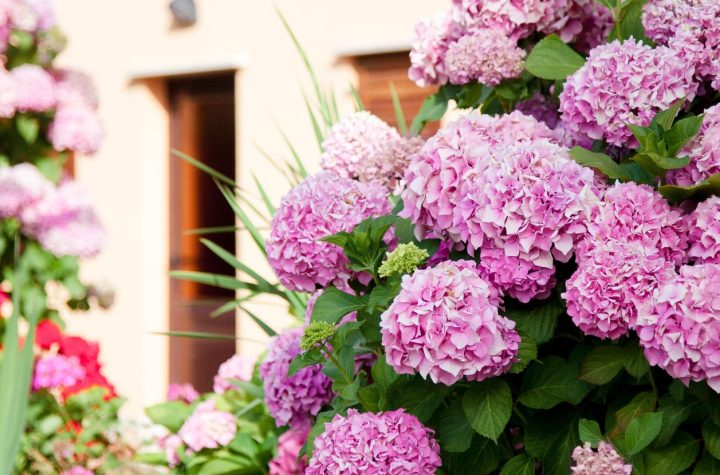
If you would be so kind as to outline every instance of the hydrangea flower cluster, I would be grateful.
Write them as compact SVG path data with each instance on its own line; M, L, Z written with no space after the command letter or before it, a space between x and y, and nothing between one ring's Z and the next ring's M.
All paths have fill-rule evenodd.
M288 193L283 199L271 223L271 231L266 243L268 261L283 285L290 290L312 292L318 287L324 287L331 283L341 286L352 275L347 266L347 260L341 248L334 244L322 241L321 238L343 231L349 231L366 218L388 214L391 210L387 190L377 183L365 183L341 177L331 171L323 171L307 179Z
M19 112L43 112L53 109L57 103L57 96L54 79L50 73L40 66L29 64L25 64L12 69L9 73L12 79L13 87L15 109Z
M381 184L391 191L395 188L407 165L410 155L418 150L424 141L420 138L403 138L396 129L390 126L376 116L366 111L359 111L343 119L334 125L322 145L323 153L320 158L321 167L326 170L330 170L345 178L349 178L365 182L373 182Z
M32 383L33 390L63 388L72 387L79 381L85 377L85 371L76 356L50 355L41 357L38 359L35 365Z
M423 426L415 416L405 413L403 409L381 413L360 413L350 408L346 416L336 415L331 422L326 424L324 432L316 438L314 451L306 471L306 475L377 475L399 473L419 475L433 475L441 465L439 454L440 448L433 436L433 431Z
M642 20L647 36L660 45L669 46L683 56L695 69L695 73L700 81L711 80L713 88L720 91L720 4L712 0L686 0L682 1L668 0L649 0L643 10Z
M306 457L299 458L299 453L306 441L310 428L309 424L298 428L290 429L283 433L278 440L277 453L269 463L269 475L304 475L307 463Z
M587 51L604 41L612 26L612 18L608 9L596 2L588 0L523 0L511 2L503 0L453 0L453 5L449 10L420 22L417 26L410 56L411 62L409 77L420 86L468 83L474 81L492 85L499 83L502 79L516 77L522 70L523 50L518 47L518 41L537 32L548 34L556 33L566 42L573 42L580 51Z
M637 306L652 297L654 291L662 284L674 278L675 272L674 266L657 253L654 249L648 255L640 243L612 239L595 244L578 262L578 269L566 282L566 292L561 296L567 301L567 313L571 316L574 323L586 334L602 338L617 339L627 334L631 328L635 327L637 316Z
M720 301L720 264L702 264L681 267L678 277L660 286L654 293L652 298L645 301L638 310L637 325L637 332L646 357L651 365L656 365L666 370L672 377L680 380L687 384L691 381L706 381L716 392L720 392Z
M79 466L75 466L69 470L62 472L62 474L60 475L94 475L93 472L85 468Z
M255 361L250 358L238 355L234 355L229 359L221 364L216 375L215 374L213 389L215 393L222 394L227 391L238 388L233 383L234 380L249 381L252 377Z
M43 198L46 194L50 193L53 187L52 183L44 177L34 165L27 163L22 163L15 166L0 168L0 218L9 218L18 217L22 211L30 207Z
M598 242L605 242L612 239L628 242L635 242L641 245L644 254L659 253L663 258L676 265L682 264L686 259L688 246L687 223L681 211L672 207L668 203L659 193L648 186L629 182L616 184L605 191L602 202L597 214L588 224L588 235L578 250L581 259L586 251Z
M430 377L433 382L451 385L463 378L472 381L478 381L502 374L508 370L516 358L520 337L514 329L514 322L499 315L498 308L500 300L496 289L480 276L475 263L471 261L447 261L432 268L419 270L412 274L403 276L400 292L382 315L380 325L383 345L388 363L398 374L413 374L417 372L424 378Z
M181 401L190 404L199 398L199 394L192 384L188 383L181 384L179 383L171 383L168 387L166 399L170 401Z
M636 147L637 143L627 124L647 126L657 112L667 109L679 99L692 98L698 86L693 77L694 68L685 63L674 51L666 47L652 48L630 38L622 43L618 41L593 48L585 65L567 79L563 91L560 95L560 109L564 123L571 131L596 139L604 139L611 145Z
M556 283L554 266L549 267L542 267L521 256L508 256L504 250L486 242L480 249L480 263L478 264L481 275L496 288L503 293L520 301L526 303L533 299L543 299L549 296Z
M720 264L720 197L713 196L698 205L694 212L689 217L689 234L690 247L688 254L690 259L696 263L713 263Z
M689 186L699 183L715 174L720 173L720 104L706 109L704 116L703 123L699 132L680 152L679 156L689 156L691 161L686 167L675 170L670 170L666 176L668 182L683 186Z
M217 409L213 400L206 400L198 405L191 416L185 421L178 434L189 449L195 452L208 448L212 449L228 445L234 439L237 428L235 416L228 412L222 411Z
M288 330L273 338L269 345L267 355L260 366L260 373L263 383L265 394L265 401L271 414L274 418L278 427L286 425L297 427L308 423L334 395L331 389L332 380L323 373L321 365L314 365L303 368L290 377L288 371L290 364L294 357L300 353L300 343L303 333L303 328Z
M593 450L589 443L577 447L573 450L572 457L575 464L571 469L572 473L576 475L630 475L632 472L632 465L627 463L616 451L612 445L602 440L598 446L597 450Z

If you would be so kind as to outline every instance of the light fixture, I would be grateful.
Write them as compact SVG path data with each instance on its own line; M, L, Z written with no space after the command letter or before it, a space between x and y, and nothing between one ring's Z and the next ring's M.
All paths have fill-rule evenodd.
M197 19L197 14L194 0L172 0L170 4L170 9L177 24L181 26L189 26L194 24Z

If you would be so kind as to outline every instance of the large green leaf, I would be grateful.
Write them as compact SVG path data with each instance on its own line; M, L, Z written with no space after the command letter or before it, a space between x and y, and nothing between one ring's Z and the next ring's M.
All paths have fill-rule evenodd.
M668 185L661 185L658 189L661 195L670 201L675 202L679 202L690 198L698 200L702 200L707 197L713 195L720 195L720 174L715 174L698 184L690 186Z
M525 68L531 73L537 77L550 80L563 80L581 68L585 63L584 58L561 40L559 37L553 34L546 37L537 43L527 58L525 64Z
M561 411L563 412L553 411L536 417L527 422L524 441L527 452L531 455L542 460L543 475L568 475L570 471L572 450L580 443L578 432L578 416L576 412Z
M614 412L606 423L606 428L612 437L617 437L624 433L629 423L634 419L645 413L654 412L658 400L653 392L643 392L638 394L626 405Z
M484 475L492 473L498 467L500 456L500 452L498 446L490 440L475 436L469 449L461 453L454 453L450 454L448 463L451 473L455 474L474 475Z
M624 367L626 355L623 348L616 346L607 345L598 347L594 349L587 355L583 361L580 374L580 379L595 385L601 385L610 382Z
M516 322L517 330L531 336L538 345L549 341L552 337L556 327L558 317L564 312L564 305L555 295L552 298L542 301L520 306L507 306L505 315Z
M418 135L423 129L427 123L440 120L444 115L447 110L449 101L455 97L459 90L459 86L447 85L441 87L437 93L430 96L425 99L420 109L414 119L409 130L411 135Z
M464 452L469 448L473 437L473 432L468 419L464 412L462 400L458 398L453 401L442 413L437 426L437 432L440 445L445 452Z
M579 366L573 362L566 361L556 356L551 356L538 361L533 362L525 372L518 401L528 407L535 409L549 409L562 402L577 404L587 395L591 388L589 384L579 380Z
M699 451L699 445L697 440L689 434L685 432L678 432L673 438L670 443L663 447L649 451L645 457L646 473L654 475L678 475L688 468L694 463Z
M595 447L603 438L601 430L599 425L596 421L592 420L584 419L580 419L578 429L579 427L579 436L581 441L585 443L589 443Z
M390 394L391 405L395 408L404 408L410 413L414 415L422 422L428 421L442 402L446 395L450 392L451 388L443 385L435 384L430 381L423 380L416 377L409 381L402 383L394 384L391 389Z
M495 441L504 430L510 418L512 411L512 398L509 386L502 379L494 378L473 384L465 393L463 397L463 408L472 428L481 435Z
M570 155L574 161L581 165L598 170L609 178L614 179L628 180L630 177L627 170L606 154L593 152L577 145L570 150Z
M535 462L532 458L525 454L520 454L510 459L503 467L499 475L535 475Z
M708 454L705 454L695 467L691 475L715 475L720 474L720 460L713 457Z
M709 419L704 422L702 429L703 437L707 451L715 458L720 459L720 427L711 420Z
M361 309L367 304L366 299L349 294L334 287L330 287L325 289L316 301L313 310L311 318L312 321L319 321L331 323L336 323L344 316L354 311Z
M643 450L654 441L661 431L662 425L662 413L656 412L642 414L629 422L625 433L624 442L624 449L628 455L633 455Z
M187 418L191 415L193 408L185 403L177 401L169 401L167 402L151 406L145 409L146 415L155 423L165 427L174 433L179 430Z

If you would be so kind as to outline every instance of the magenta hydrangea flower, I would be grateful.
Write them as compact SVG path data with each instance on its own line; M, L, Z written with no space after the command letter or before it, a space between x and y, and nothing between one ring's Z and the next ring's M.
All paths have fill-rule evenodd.
M627 124L647 126L657 112L667 109L679 99L692 98L697 88L693 78L694 69L667 47L652 48L630 38L622 43L617 41L592 49L585 65L567 79L563 91L560 95L560 108L563 120L571 130L594 139L604 139L612 145L637 147L637 143Z
M234 380L247 381L251 381L255 363L255 359L238 355L234 355L219 366L218 371L214 378L214 384L213 389L215 393L220 394L230 390L237 389L237 386L233 382Z
M198 405L179 430L178 435L191 451L197 452L206 448L213 449L226 446L234 439L237 429L236 420L234 415L228 412L222 411L217 409L213 400L206 400Z
M702 264L693 266L681 266L678 276L656 289L652 297L639 307L636 330L649 363L661 367L673 377L687 384L691 381L707 380L708 385L716 391L720 393L720 264Z
M516 40L523 38L535 31L538 25L549 13L547 9L549 2L545 0L519 0L510 2L505 0L453 0L454 7L459 11L464 26L472 31L482 29L491 29L500 31L510 38Z
M484 165L484 169L476 167L476 176L466 176L467 190L460 207L469 232L468 250L478 249L486 242L491 242L495 247L503 250L507 256L518 256L540 267L553 268L553 258L565 263L572 257L576 243L586 234L586 221L591 217L599 202L595 187L593 170L579 165L571 160L565 148L546 141L537 141L497 147L491 151Z
M635 327L638 305L651 297L657 287L675 276L674 266L653 250L651 254L645 255L642 244L611 239L597 244L578 261L578 268L566 283L566 292L561 296L567 301L567 312L575 324L586 334L602 338L616 339L628 334L630 329Z
M92 79L86 74L80 71L64 69L53 70L52 73L56 83L57 102L60 107L85 107L95 110L98 106L98 96Z
M410 53L411 66L408 72L409 78L421 87L432 85L442 85L447 83L448 78L445 66L445 57L449 44L463 35L463 28L453 16L454 11L450 10L424 20L418 23L415 28L415 35Z
M192 384L188 383L181 384L179 383L171 383L168 388L166 397L168 401L181 401L190 404L196 400L200 396Z
M20 217L23 224L23 228L28 235L38 240L42 246L52 253L58 256L70 255L80 257L92 257L98 254L104 244L106 237L105 232L93 208L91 197L76 183L67 179L57 189L47 194L40 200L23 210Z
M449 45L445 58L445 64L450 83L461 85L476 81L483 84L495 86L505 79L517 77L522 73L524 66L525 51L517 46L517 42L509 38L501 30L489 29L483 29L462 37Z
M500 302L497 290L480 276L475 263L471 261L447 261L432 268L419 270L412 274L403 276L400 293L396 296L389 308L381 315L381 334L388 364L399 374L413 374L417 372L424 378L430 377L433 382L451 385L463 378L474 382L502 374L508 370L516 358L520 337L514 329L514 322L499 315L498 307Z
M10 74L13 81L13 89L15 97L15 106L18 111L23 112L42 112L50 110L54 108L57 102L57 95L54 79L51 74L40 66L29 64L25 64L11 70Z
M702 127L697 135L679 152L679 156L690 156L690 162L685 168L670 170L666 176L666 180L670 183L686 186L694 185L720 172L720 105L716 105L705 110Z
M694 212L689 217L689 230L688 234L689 238L690 246L688 253L690 259L696 263L713 263L720 264L720 197L713 196L698 205Z
M268 353L260 367L260 374L263 381L266 403L270 413L274 417L278 427L286 425L297 427L307 423L316 415L324 405L331 401L334 395L331 389L332 380L322 372L322 365L314 365L303 368L290 377L288 371L291 362L300 352L300 342L304 328L295 328L284 332L272 339L268 347Z
M342 286L351 276L343 250L337 245L322 241L321 238L343 231L350 231L364 219L389 214L391 210L387 189L375 183L365 183L341 177L331 171L323 171L307 179L288 193L283 199L271 223L271 231L266 243L268 261L283 285L290 290L312 292L331 283Z
M555 129L559 122L559 118L558 105L553 103L552 100L537 92L531 98L520 102L516 105L515 110L519 111L526 115L531 116L540 122L542 122L552 129Z
M89 107L79 106L63 106L58 109L48 131L48 137L53 147L59 151L72 151L88 155L95 155L100 148L104 135L104 130L98 113Z
M643 249L644 254L658 253L664 258L677 266L686 261L688 245L687 223L681 211L670 206L660 194L648 186L630 182L626 183L617 183L606 190L597 214L588 224L588 236L577 251L581 255L598 242L613 240L639 243Z
M593 450L589 443L575 448L572 454L574 465L571 469L572 473L576 475L631 475L632 471L632 465L627 463L616 451L612 445L604 441L600 441L597 450Z
M459 205L467 192L466 176L472 173L476 164L487 161L492 149L500 145L542 139L556 139L556 134L550 128L534 119L519 112L495 117L474 113L462 117L444 127L428 140L419 153L412 157L404 178L406 187L402 194L404 206L401 216L408 218L415 224L415 231L419 238L437 237L459 243L468 242L470 233L466 221L465 211Z
M324 432L316 438L313 454L305 475L375 475L394 474L433 475L442 464L439 454L440 448L433 436L433 431L422 425L415 416L405 413L404 409L378 413L360 413L353 409L349 409L346 417L338 413L330 423L326 423Z
M69 387L74 385L85 377L85 371L80 361L77 356L51 355L41 357L36 361L33 375L32 386L33 390Z
M720 89L720 30L720 4L713 0L650 0L644 5L642 20L647 36L653 39L658 45L669 46L695 67L695 72L699 80L712 80L714 89Z
M79 466L74 466L76 467L73 467L69 470L62 472L61 475L93 475L95 474L91 471L83 467Z
M534 299L543 299L549 297L556 283L554 265L549 268L539 266L521 256L507 256L503 249L498 248L490 243L485 243L480 250L480 261L478 265L481 275L496 288L503 293L524 303Z
M34 165L27 163L23 163L13 166L0 168L0 218L18 217L21 211L31 206L40 200L47 194L53 191L54 187L50 181L46 179Z
M299 459L299 454L306 441L311 426L307 424L298 428L290 429L283 433L278 440L277 453L269 463L269 475L304 475L307 466L306 457Z
M403 175L411 154L418 150L423 143L422 139L405 139L393 128L376 116L366 111L359 111L345 118L334 125L322 145L323 153L320 158L321 168L333 171L340 176L367 182L376 182L392 190Z

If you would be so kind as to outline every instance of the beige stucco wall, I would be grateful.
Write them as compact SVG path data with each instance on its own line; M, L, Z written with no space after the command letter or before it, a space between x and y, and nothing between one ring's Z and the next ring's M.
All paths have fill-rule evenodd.
M202 69L222 65L237 65L237 160L238 178L245 187L252 187L252 174L256 174L270 190L276 202L287 189L286 183L254 147L258 144L278 157L287 156L274 122L278 121L312 169L317 167L317 150L300 91L311 89L302 65L273 8L277 6L295 29L323 80L338 90L341 110L347 112L352 108L347 86L354 78L352 70L337 61L345 51L394 49L410 43L414 22L447 6L448 0L366 0L361 2L345 0L196 0L199 20L192 28L173 29L167 0L58 0L58 19L70 42L58 63L83 69L93 76L98 87L107 135L102 151L96 157L77 160L77 178L90 189L109 232L109 242L103 254L84 266L83 275L90 281L108 282L118 293L113 309L69 318L71 330L101 341L108 374L130 401L131 413L163 398L167 382L167 338L150 334L167 329L168 195L168 127L161 80L137 80L138 77L190 68ZM255 355L262 346L246 340L264 339L262 333L247 319L238 317L239 352ZM267 301L256 304L256 311L277 326L287 323L282 306ZM239 236L239 254L248 263L263 265L248 239Z

